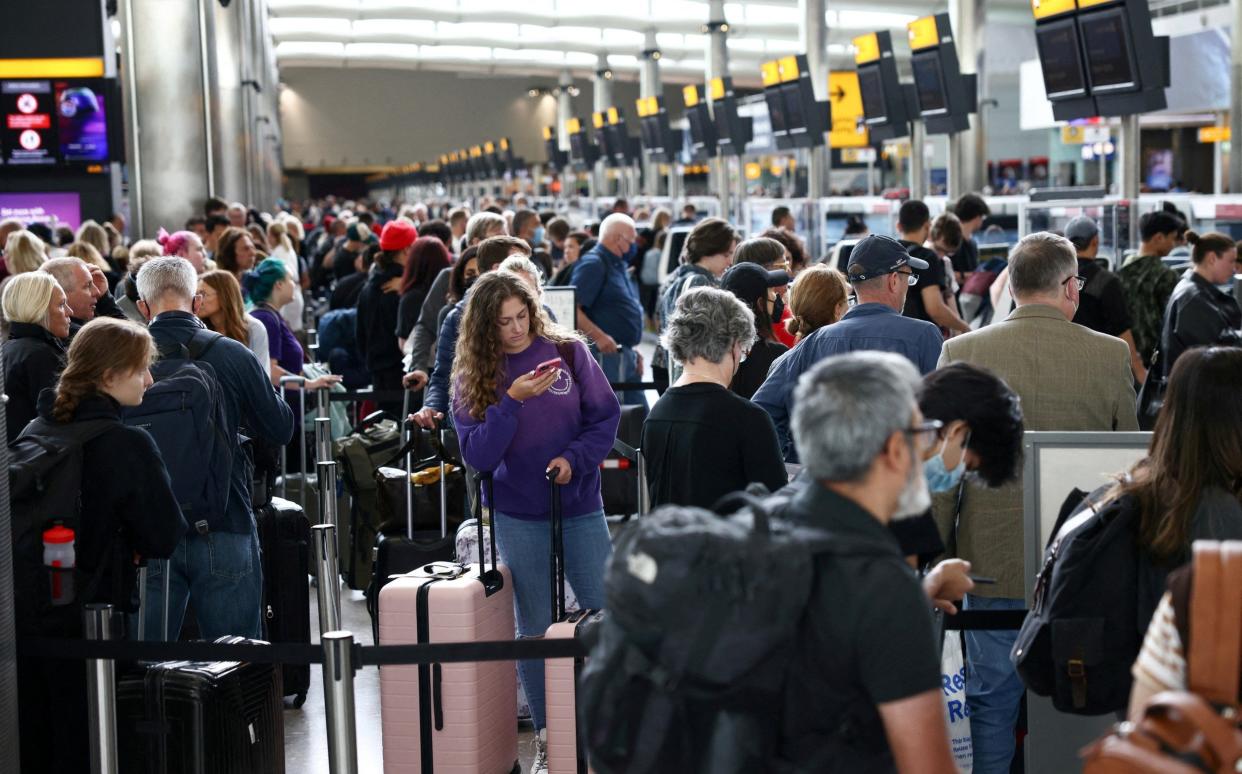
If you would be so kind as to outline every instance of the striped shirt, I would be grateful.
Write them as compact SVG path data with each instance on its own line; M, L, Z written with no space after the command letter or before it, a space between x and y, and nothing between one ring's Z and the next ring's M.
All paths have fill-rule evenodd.
M1171 595L1165 592L1149 625L1140 653L1132 668L1132 674L1136 682L1144 684L1155 692L1170 690L1184 691L1187 687L1187 665L1183 646L1176 624Z

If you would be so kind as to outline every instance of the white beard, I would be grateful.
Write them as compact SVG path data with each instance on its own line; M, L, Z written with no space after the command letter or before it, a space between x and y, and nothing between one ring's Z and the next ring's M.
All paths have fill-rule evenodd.
M922 463L916 463L911 470L911 475L899 498L893 518L894 521L922 516L932 505L932 499L926 479L922 472Z

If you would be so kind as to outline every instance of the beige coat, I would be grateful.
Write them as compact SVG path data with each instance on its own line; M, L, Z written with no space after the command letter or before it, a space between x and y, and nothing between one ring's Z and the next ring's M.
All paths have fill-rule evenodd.
M1118 338L1101 334L1069 322L1057 308L1041 304L1019 307L1003 321L945 342L938 366L961 361L989 369L1005 381L1020 397L1027 431L1137 431L1136 403L1127 344ZM1021 480L997 489L988 489L977 483L968 484L957 530L957 555L972 562L972 573L998 578L995 586L976 587L976 593L985 596L1020 598L1024 596L1023 539L1023 493ZM938 498L936 515L943 534L950 535L953 528L953 498Z

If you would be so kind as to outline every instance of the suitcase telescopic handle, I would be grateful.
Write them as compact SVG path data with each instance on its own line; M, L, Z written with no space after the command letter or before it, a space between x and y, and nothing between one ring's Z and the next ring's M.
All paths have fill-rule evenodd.
M493 473L478 470L474 476L479 485L475 505L475 515L478 529L480 580L484 587L486 597L490 596L504 587L503 575L499 572L497 562L498 553L496 545L496 520L492 517L489 533L489 541L492 557L492 566L490 570L486 569L483 527L483 486L486 481L489 497L489 511L495 517L495 502Z
M545 472L550 488L550 502L549 506L551 543L551 581L552 623L558 623L565 615L565 605L564 586L565 580L561 486L556 481L561 472L560 466L552 466Z

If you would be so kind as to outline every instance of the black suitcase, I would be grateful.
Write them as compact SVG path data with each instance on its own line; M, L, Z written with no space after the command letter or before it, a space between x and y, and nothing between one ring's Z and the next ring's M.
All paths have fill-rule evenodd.
M446 473L446 464L460 456L450 430L440 426L436 457L420 459L419 465L439 463L441 484L450 479L450 486L438 486L433 490L439 505L438 528L430 530L415 530L414 502L419 498L411 500L413 485L410 480L414 467L414 454L420 449L429 449L431 444L415 435L402 449L405 459L404 479L407 484L407 493L400 501L405 510L405 519L398 525L393 525L395 534L380 531L375 538L373 571L370 583L366 591L367 608L371 618L374 643L379 644L378 631L378 600L380 591L392 576L407 573L432 562L453 560L456 533L449 529L449 496L462 497L460 490L451 485L452 477ZM462 478L464 485L464 472L457 461L458 469L454 474Z
M308 518L299 506L287 500L274 497L269 504L255 512L261 548L264 589L263 619L265 635L272 643L310 644L310 594L309 590L310 554L310 526ZM310 665L283 665L283 695L294 697L293 707L302 707L310 685Z
M285 771L281 673L274 665L233 662L195 662L177 661L152 664L142 673L121 679L117 690L118 748L121 772L157 774L281 774ZM255 642L237 637L223 637L217 643Z
M601 492L605 514L613 516L641 515L638 491L640 483L636 460L629 458L615 448L600 466ZM626 446L637 449L641 442L642 430L648 409L641 405L622 405L616 438Z

